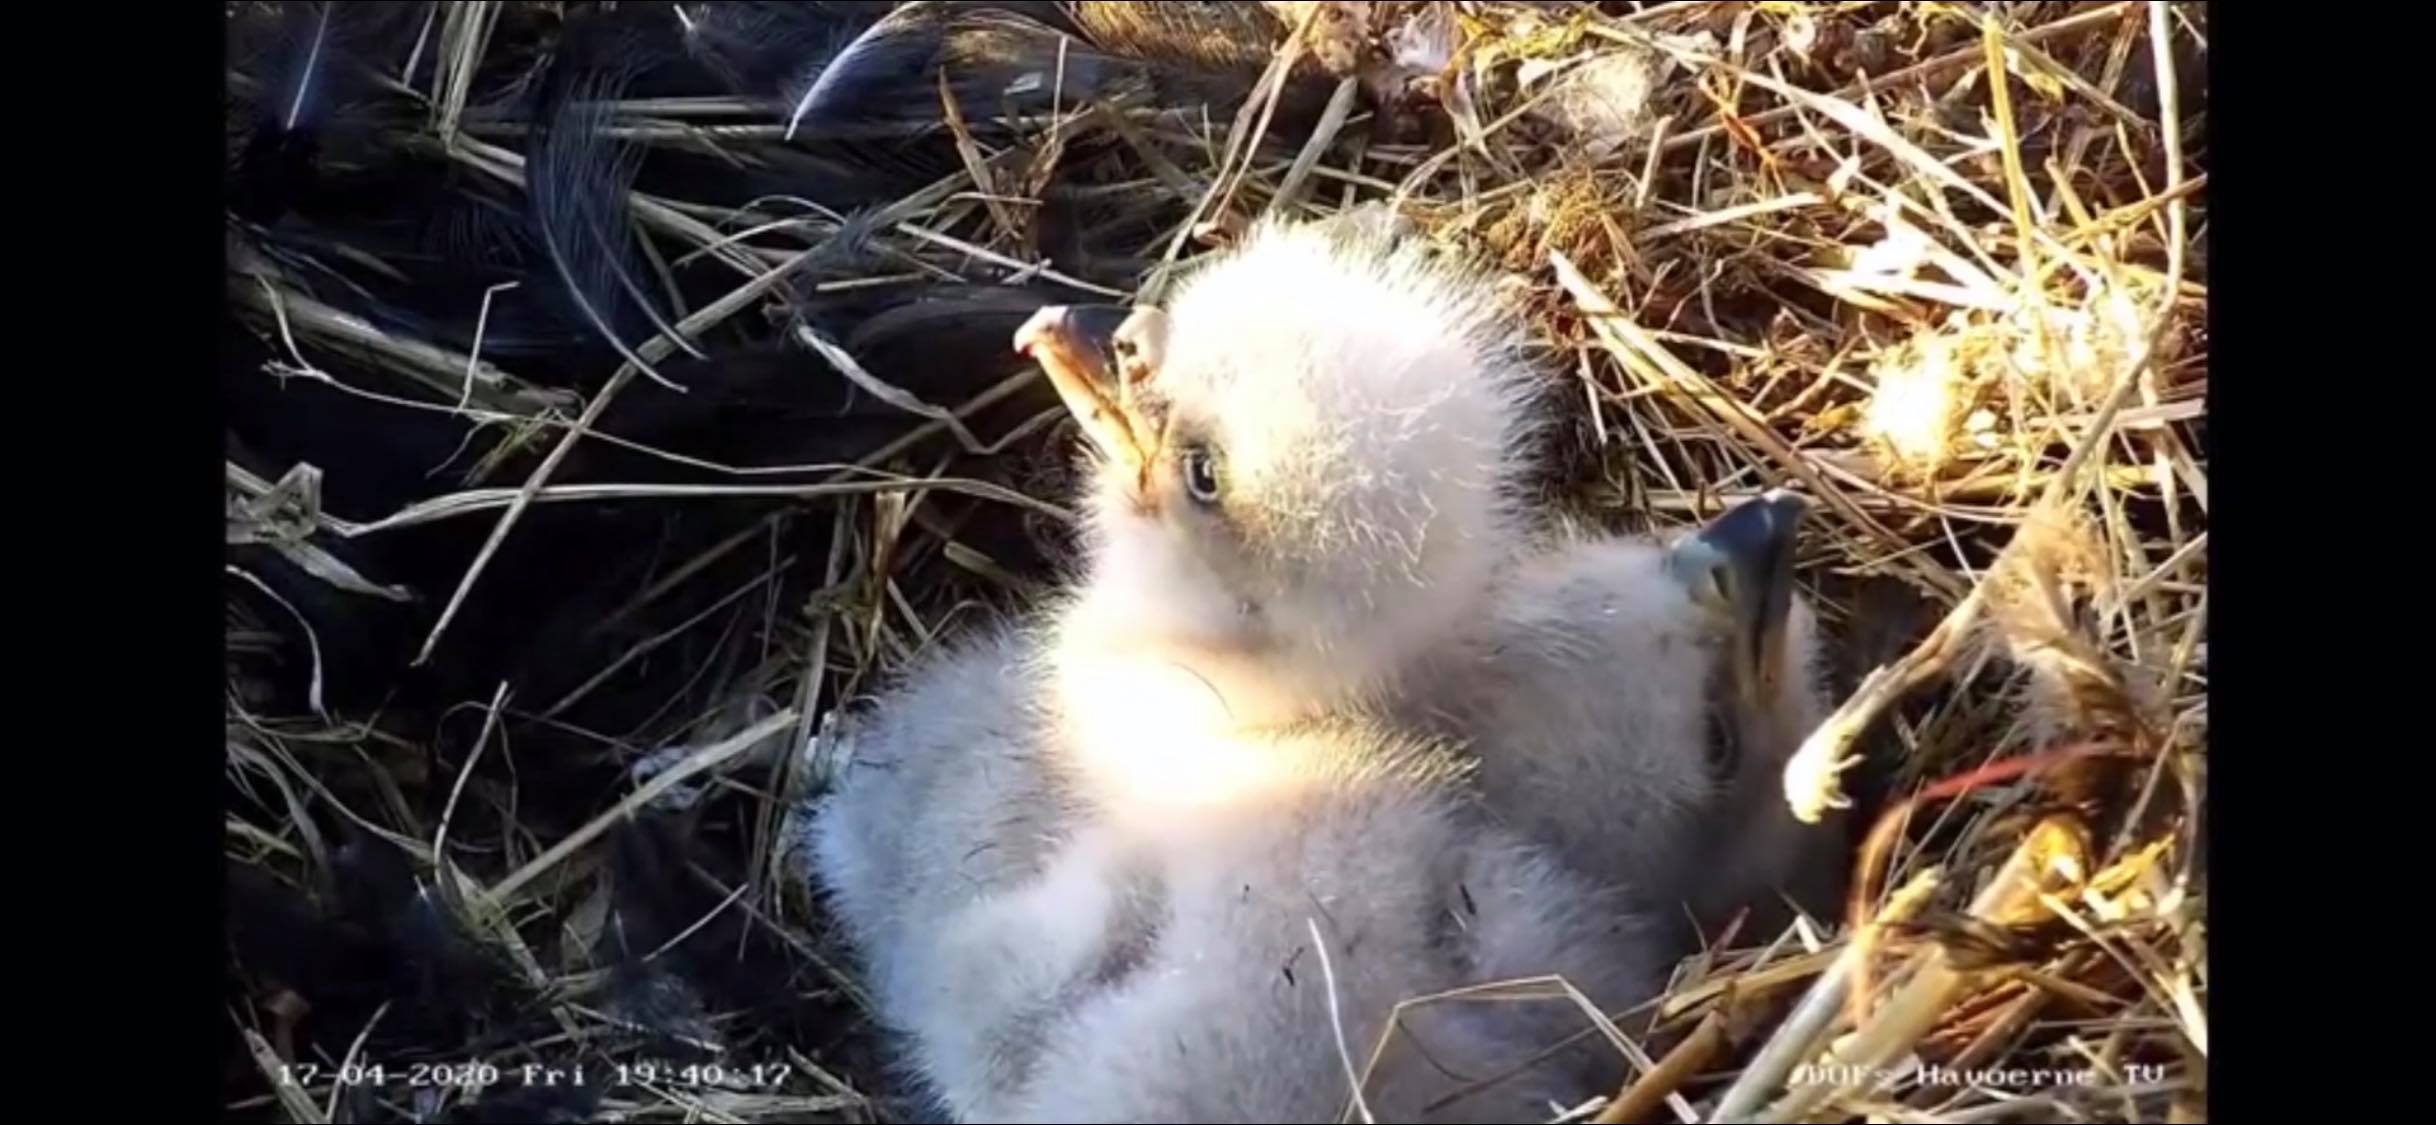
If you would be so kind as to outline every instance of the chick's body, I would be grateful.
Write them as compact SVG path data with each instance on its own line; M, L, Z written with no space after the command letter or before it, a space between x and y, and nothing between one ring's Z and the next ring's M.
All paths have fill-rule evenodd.
M930 660L874 712L816 828L819 875L918 1071L961 1118L995 1120L1337 1120L1352 1090L1394 1005L1463 986L1560 975L1609 1013L1646 999L1668 954L1652 933L1690 882L1675 867L1708 851L1691 843L1733 789L1708 774L1706 707L1720 641L1662 552L1616 541L1537 547L1520 515L1530 374L1485 280L1405 240L1374 211L1319 225L1266 224L1187 280L1164 310L1118 310L1125 324L1054 309L1025 332L1099 457L1084 499L1086 563L1076 587L1031 621ZM1587 1028L1570 1004L1445 1002L1422 1011L1364 1090L1379 1120L1536 1120L1613 1082L1614 1050L1591 1035L1492 1092L1439 1104L1443 1095Z
M1145 677L1105 684L1145 703L1138 717L1072 717L1031 689L1023 671L1040 667L1039 633L1012 627L926 664L855 732L856 754L815 824L816 863L867 969L882 1016L908 1043L911 1065L958 1119L1004 1121L1335 1121L1351 1100L1347 1056L1377 1120L1531 1121L1612 1081L1613 1050L1593 1036L1538 1058L1588 1025L1566 999L1436 1001L1407 1010L1400 1035L1372 1069L1371 1058L1397 1005L1467 986L1558 974L1605 1006L1645 996L1657 978L1641 919L1546 854L1481 817L1463 789L1464 759L1448 747L1349 718L1249 731L1213 723L1187 699L1200 685ZM1465 1083L1513 1067L1520 1076L1463 1097Z
M1187 279L1160 318L1134 437L1101 442L1119 465L1137 457L1147 472L1102 474L1090 500L1094 568L1063 621L1064 651L1183 664L1205 680L1231 717L1247 722L1356 711L1393 716L1464 744L1478 761L1486 806L1590 876L1680 920L1688 915L1709 929L1738 906L1766 909L1793 891L1815 910L1837 867L1837 854L1790 817L1777 794L1780 765L1822 712L1812 618L1797 597L1770 611L1768 585L1789 594L1790 577L1763 573L1716 605L1661 541L1545 529L1526 509L1540 383L1490 278L1425 246L1380 209L1362 209L1323 223L1257 228L1241 249ZM1716 545L1734 566L1789 545L1790 529ZM1751 658L1766 660L1764 698L1736 701L1721 687ZM1736 651L1756 619L1785 639L1763 657ZM1210 462L1210 495L1194 497L1178 469L1196 456Z
M1697 596L1707 574L1679 567L1675 546L1649 538L1543 528L1526 507L1542 386L1490 278L1429 247L1380 209L1362 209L1323 223L1259 228L1240 251L1190 279L1171 300L1147 392L1162 413L1163 451L1215 450L1216 501L1173 496L1145 507L1133 480L1107 476L1095 510L1102 553L1069 624L1088 631L1110 620L1125 652L1192 665L1238 718L1360 712L1390 715L1468 746L1487 808L1586 874L1659 912L1711 928L1739 906L1770 919L1780 893L1798 893L1816 910L1837 869L1837 853L1792 819L1778 794L1782 763L1823 712L1812 618L1797 596L1769 610L1770 584L1789 596L1790 575L1760 574L1719 601ZM1791 527L1713 544L1736 567L1790 546ZM1725 687L1737 672L1764 677L1762 697L1737 701ZM1754 627L1782 634L1765 655L1735 651Z
M1740 710L1724 683L1733 637L1671 567L1670 546L1654 538L1561 532L1511 562L1467 628L1420 661L1393 704L1411 723L1471 742L1476 749L1481 798L1523 834L1556 848L1570 866L1605 883L1630 886L1647 908L1714 933L1732 911L1747 909L1762 922L1775 921L1782 895L1817 911L1835 887L1841 860L1828 835L1799 824L1784 805L1778 778L1801 738L1825 716L1814 615L1797 597L1785 612L1783 648L1756 709Z
M1357 1074L1370 1118L1385 1121L1533 1121L1609 1087L1621 1076L1614 1052L1571 1001L1545 988L1531 999L1439 996L1472 986L1558 975L1602 1005L1630 1004L1653 988L1660 966L1647 954L1638 919L1542 853L1477 817L1450 785L1458 759L1372 727L1333 723L1244 741L1226 750L1266 757L1288 774L1252 801L1204 814L1176 813L1154 843L1162 906L1140 960L1074 1005L1049 1043L1030 1094L1011 1119L1037 1121L1343 1121ZM1474 1093L1468 1084L1519 1071Z
M883 703L850 726L851 753L810 824L812 874L844 936L856 953L880 1021L901 1040L907 1074L958 1110L987 1104L1023 1046L995 1040L1017 1027L1017 1013L1040 1006L1106 930L1106 896L1071 842L1086 824L1080 801L1052 768L1053 732L1035 679L1027 634L1012 630L982 634L924 659ZM1054 882L1047 875L1062 856L1069 878Z

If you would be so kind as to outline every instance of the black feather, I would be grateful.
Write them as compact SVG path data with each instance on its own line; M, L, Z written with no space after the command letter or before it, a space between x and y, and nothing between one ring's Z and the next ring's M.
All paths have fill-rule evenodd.
M702 355L662 317L640 274L626 199L640 161L640 151L602 136L615 114L610 104L622 94L637 69L651 64L651 38L617 24L577 23L539 83L527 155L526 176L536 230L553 271L577 314L631 365L663 383L674 386L628 342L641 322L690 354Z
M891 3L693 3L679 6L686 49L738 96L773 101L808 73L816 72L862 31L885 15Z
M1040 114L1061 103L1069 107L1135 90L1148 94L1150 70L1144 63L1115 56L1020 10L993 5L909 3L866 28L817 71L800 74L783 90L789 133L817 139L920 136L932 132L944 121L939 90L942 75L966 123L976 126L1004 116Z
M617 998L636 1022L661 1034L656 1048L681 1057L700 1049L687 1042L718 1038L702 1017L707 1010L751 1015L750 1025L787 1033L808 1031L801 1021L820 1013L803 998L812 983L809 962L755 918L749 892L720 891L721 884L741 885L744 874L692 839L693 828L681 814L655 812L620 829L613 846L614 905L602 935L601 960L613 966Z
M371 1026L365 1055L401 1067L428 1045L510 1040L537 1027L538 998L505 961L491 954L456 926L407 856L392 844L345 825L332 832L340 842L321 881L331 889L327 894L290 887L242 864L229 864L229 936L241 984L258 996L282 988L303 998L311 1008L297 1030L329 1058L345 1058L352 1038Z
M379 73L400 67L432 5L427 2L384 4L292 2L236 5L229 20L227 50L236 81L231 84L231 130L238 143L232 162L232 209L244 217L266 222L316 191L329 163L385 162L369 138L379 129L408 117L411 104L376 80Z

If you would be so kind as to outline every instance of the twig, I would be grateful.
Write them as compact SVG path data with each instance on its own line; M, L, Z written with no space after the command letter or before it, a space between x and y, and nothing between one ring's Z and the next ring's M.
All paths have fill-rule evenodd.
M1728 1044L1727 1020L1723 1007L1708 1012L1690 1035L1672 1049L1651 1069L1619 1093L1618 1097L1592 1119L1593 1125L1620 1125L1641 1120L1657 1110L1676 1091Z
M508 695L508 682L502 681L497 688L486 712L484 724L461 769L445 803L432 845L435 864L443 865L447 862L446 843L456 808L474 768L495 731ZM442 879L442 886L448 886L448 882Z
M1777 1089L1803 1059L1809 1057L1845 1007L1855 968L1864 952L1850 937L1834 963L1815 980L1796 1008L1733 1083L1709 1117L1710 1122L1723 1123L1749 1121L1771 1091ZM1934 868L1921 871L1891 898L1875 919L1878 926L1900 925L1925 904L1941 878Z
M1655 385L1672 386L1806 483L1811 489L1852 523L1897 551L1906 546L1905 542L1872 518L1741 403L1720 391L1707 377L1684 364L1592 283L1563 253L1552 248L1548 256L1562 286L1569 292L1594 331L1617 359ZM1918 569L1924 580L1944 591L1958 585L1958 580L1943 569L1924 565Z
M397 337L351 313L346 313L285 286L278 286L267 275L230 275L227 293L241 303L272 317L295 352L291 327L335 345L389 361L443 398L469 398L498 413L536 412L572 401L567 396L532 389L487 362L424 342Z
M748 882L739 885L702 916L643 957L641 962L650 962L656 960L697 933L744 896L752 885Z
M1787 1096L1757 1119L1770 1124L1814 1119L1846 1097L1882 1087L1889 1076L1889 1066L1920 1039L1948 1009L1954 1000L1990 970L1960 967L1944 944L1930 945L1913 977L1819 1069L1828 1081L1795 1084ZM2040 909L2040 897L2047 889L2048 877L2063 869L2078 873L2081 867L2060 861L2080 854L2078 826L2063 817L2051 817L2032 828L1970 907L1972 916L2001 925L2017 923Z
M1988 579L1983 578L1915 649L1894 664L1874 670L1848 700L1804 741L1783 772L1786 798L1795 815L1805 823L1817 823L1828 808L1850 807L1850 798L1841 791L1839 774L1859 759L1849 751L1888 707L1946 670L1983 613ZM2179 198L2167 208L2172 235L2168 249L2168 280L2161 293L2159 309L2135 361L2117 376L2113 390L2044 491L2039 507L2062 507L2077 493L2081 469L2110 441L2119 415L2141 386L2141 376L2151 367L2171 325L2185 267L2186 206ZM2152 47L2155 51L2168 162L2169 191L2181 184L2182 167L2178 98L2163 4L2150 8Z
M793 562L793 556L789 556L752 580L736 588L672 627L637 642L540 713L540 718L547 720L557 718L586 698L621 671L725 610L735 602L775 581L783 570Z
M447 5L443 20L433 100L433 131L443 144L454 145L481 60L504 5L494 0L471 0L465 3Z
M480 362L480 355L495 297L501 292L518 288L522 282L512 280L493 284L486 288L477 319L472 343L468 354L463 389L455 406L461 412L467 409L471 402Z
M795 334L798 340L828 362L834 370L865 391L899 409L938 422L951 432L966 452L978 456L990 455L998 451L981 442L953 412L923 401L911 393L877 378L864 368L849 352L823 338L808 325L798 325Z
M1002 235L1012 243L1020 243L1025 226L1006 202L1000 198L993 174L979 145L968 127L950 82L949 67L940 67L937 74L937 92L945 121L964 166Z
M1843 99L1867 95L1871 88L1896 89L1932 75L1971 64L1982 57L1981 48L1975 45L1869 78L1866 84L1856 83L1839 88L1833 95ZM2040 43L2090 30L2118 20L2138 5L2119 1L2070 16L2011 37L2018 43ZM1690 148L1728 133L1728 128L1722 121L1693 129L1668 140L1665 146L1670 152ZM1755 128L1794 116L1801 107L1786 105L1741 117L1740 124ZM1597 28L1610 37L1641 44L1644 40Z
M1187 243L1206 217L1228 206L1265 135L1292 70L1302 60L1312 28L1324 5L1305 5L1284 43L1280 46L1251 95L1240 108L1230 130L1227 146L1210 183L1168 242L1153 281L1143 287L1142 300L1156 301L1164 287L1166 271L1173 269Z
M475 585L524 512L573 449L640 369L630 363L621 367L589 405L573 427L568 430L507 504L507 509L465 573L412 663L419 667L427 663ZM664 336L646 344L663 343Z
M1123 291L1077 278L1040 263L1027 263L911 222L895 223L892 229L915 239L957 251L1008 269L1045 278L1074 289L1118 300L1126 299L1130 295Z
M2018 235L2019 271L2024 279L2040 276L2036 258L2037 230L2031 215L2031 193L2022 157L2017 123L2011 100L2011 84L2005 61L2005 37L1993 12L1983 17L1982 41L1988 64L1987 77L2012 216ZM2034 321L2044 329L2045 317ZM2036 289L2026 291L2035 296Z
M1347 77L1339 82L1320 120L1276 190L1270 204L1272 210L1280 214L1289 213L1298 201L1303 188L1320 160L1334 143L1350 113L1359 89L1358 79Z
M828 674L836 612L822 612L813 623L804 665L798 679L795 708L800 717L789 743L789 752L781 756L773 781L782 798L792 800L798 784L797 771L812 744L820 714L818 703ZM823 574L822 590L834 590L842 579L852 523L852 505L839 504L833 514L829 551ZM758 826L766 844L754 857L756 876L771 875L784 869L784 863L767 863L768 856L792 845L792 839L772 839L773 833L782 830L787 818L774 806L765 806Z
M503 904L516 893L623 820L693 776L718 767L756 748L773 736L792 726L799 716L789 707L728 739L698 751L647 781L624 799L485 892L487 898L494 906Z
M1078 517L1070 510L989 482L943 477L890 479L842 481L794 485L644 485L600 484L548 486L532 493L529 500L543 503L625 499L791 498L806 499L927 489L965 494L1021 507L1071 524ZM380 520L333 531L350 538L467 515L513 505L523 493L516 489L496 488L460 492L419 502Z
M521 517L577 443L592 432L593 426L639 370L635 363L622 364L599 393L510 500L504 514L466 572L414 661L417 666L426 663L486 567ZM733 315L784 277L788 266L784 265L761 273L713 303L685 318L674 332L658 335L640 345L638 358L654 363L667 357L677 337L696 335ZM813 252L807 250L797 261Z

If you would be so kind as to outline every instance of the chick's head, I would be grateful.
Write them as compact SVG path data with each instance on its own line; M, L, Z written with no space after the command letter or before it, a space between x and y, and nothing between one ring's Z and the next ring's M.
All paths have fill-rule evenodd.
M1256 697L1295 712L1377 685L1472 611L1515 533L1515 481L1526 464L1528 374L1487 279L1398 238L1391 227L1268 223L1186 279L1166 307L1044 309L1018 340L1043 363L1098 455L1085 500L1090 561L1075 620L1105 644L1175 659L1212 680L1231 704Z

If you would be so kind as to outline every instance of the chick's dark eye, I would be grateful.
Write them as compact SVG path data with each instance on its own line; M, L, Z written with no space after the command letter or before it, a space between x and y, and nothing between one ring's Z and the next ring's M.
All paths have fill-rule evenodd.
M1219 480L1215 460L1207 449L1193 448L1185 452L1181 461L1181 476L1186 492L1196 501L1203 504L1214 504L1219 498Z

